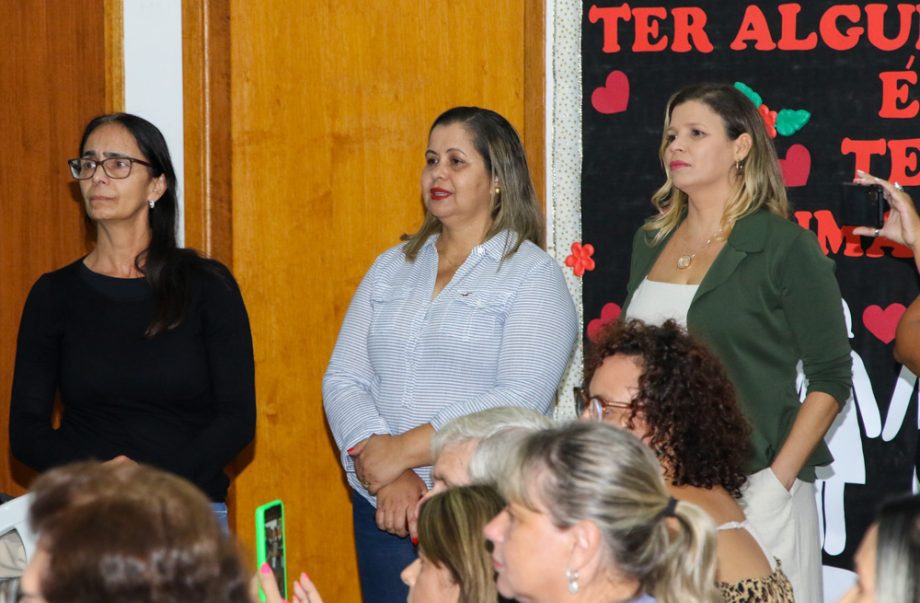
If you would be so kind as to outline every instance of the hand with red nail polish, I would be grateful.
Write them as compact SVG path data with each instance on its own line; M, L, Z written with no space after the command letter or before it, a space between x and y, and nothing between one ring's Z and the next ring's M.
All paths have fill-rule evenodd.
M350 448L346 451L349 456L355 457L360 455L364 448L368 440L366 439L359 442Z
M263 563L258 572L258 581L262 591L265 595L265 603L288 603L285 599L281 597L277 582L271 568L268 563Z
M317 589L305 572L300 574L298 581L294 581L294 600L298 603L324 603Z
M409 513L407 518L409 535L413 545L418 545L418 520L420 513L422 504L435 493L432 489L423 494Z

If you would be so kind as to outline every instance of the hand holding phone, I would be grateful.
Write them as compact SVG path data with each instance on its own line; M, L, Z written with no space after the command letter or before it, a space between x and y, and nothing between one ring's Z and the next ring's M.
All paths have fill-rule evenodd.
M843 183L839 219L841 226L864 226L879 230L884 224L885 214L888 210L888 203L884 194L884 190L881 185L874 184Z
M915 259L920 270L920 217L909 194L901 185L884 180L858 169L854 182L865 184L873 184L881 186L890 205L890 211L887 219L881 227L860 226L852 230L855 234L863 236L881 236L893 242L908 246L914 251Z
M279 500L274 500L257 508L255 513L256 518L257 567L261 569L264 563L269 566L277 584L282 599L287 599L286 584L286 555L285 548L283 503ZM260 588L260 600L265 603L266 599L264 590Z
M293 583L293 597L290 603L323 603L323 600L316 587L305 573L301 573L299 579ZM265 593L266 599L266 603L285 603L278 589L277 584L269 569L267 574L260 568L258 576L258 581Z

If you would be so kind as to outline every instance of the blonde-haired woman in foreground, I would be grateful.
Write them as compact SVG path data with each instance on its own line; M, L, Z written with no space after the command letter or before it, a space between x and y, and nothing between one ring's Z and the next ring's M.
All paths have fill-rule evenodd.
M637 603L713 603L721 600L715 585L716 558L714 525L705 513L693 504L678 501L668 495L654 454L631 434L606 424L578 422L532 434L524 440L499 487L509 505L485 527L486 537L494 544L493 555L499 593L522 603L625 601Z

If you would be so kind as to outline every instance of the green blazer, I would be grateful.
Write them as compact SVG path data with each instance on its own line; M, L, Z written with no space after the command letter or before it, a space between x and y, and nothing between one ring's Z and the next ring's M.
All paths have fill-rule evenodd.
M851 385L851 353L833 261L823 255L812 232L761 209L737 222L725 245L703 279L690 305L687 320L688 331L708 345L724 364L752 429L752 455L748 468L750 474L769 466L785 441L801 405L796 389L797 364L801 359L808 382L807 392L818 391L831 395L842 406L849 396ZM669 237L653 246L651 233L639 229L634 237L627 299L624 304L624 316L639 284L648 274ZM830 463L834 459L822 441L797 477L808 482L815 479L814 467Z

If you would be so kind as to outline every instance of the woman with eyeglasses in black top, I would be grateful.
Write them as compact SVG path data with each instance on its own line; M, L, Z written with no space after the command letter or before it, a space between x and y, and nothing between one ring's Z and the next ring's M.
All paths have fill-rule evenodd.
M238 286L226 267L177 245L177 181L165 140L154 124L134 115L119 113L95 117L85 128L77 158L69 161L71 174L79 183L86 215L95 227L95 247L82 259L39 278L27 298L20 325L10 413L10 440L13 456L37 471L83 459L146 463L189 479L207 494L226 523L224 502L230 481L223 469L253 439L255 422L254 366L249 321ZM63 408L59 427L52 426L52 408L58 394Z

